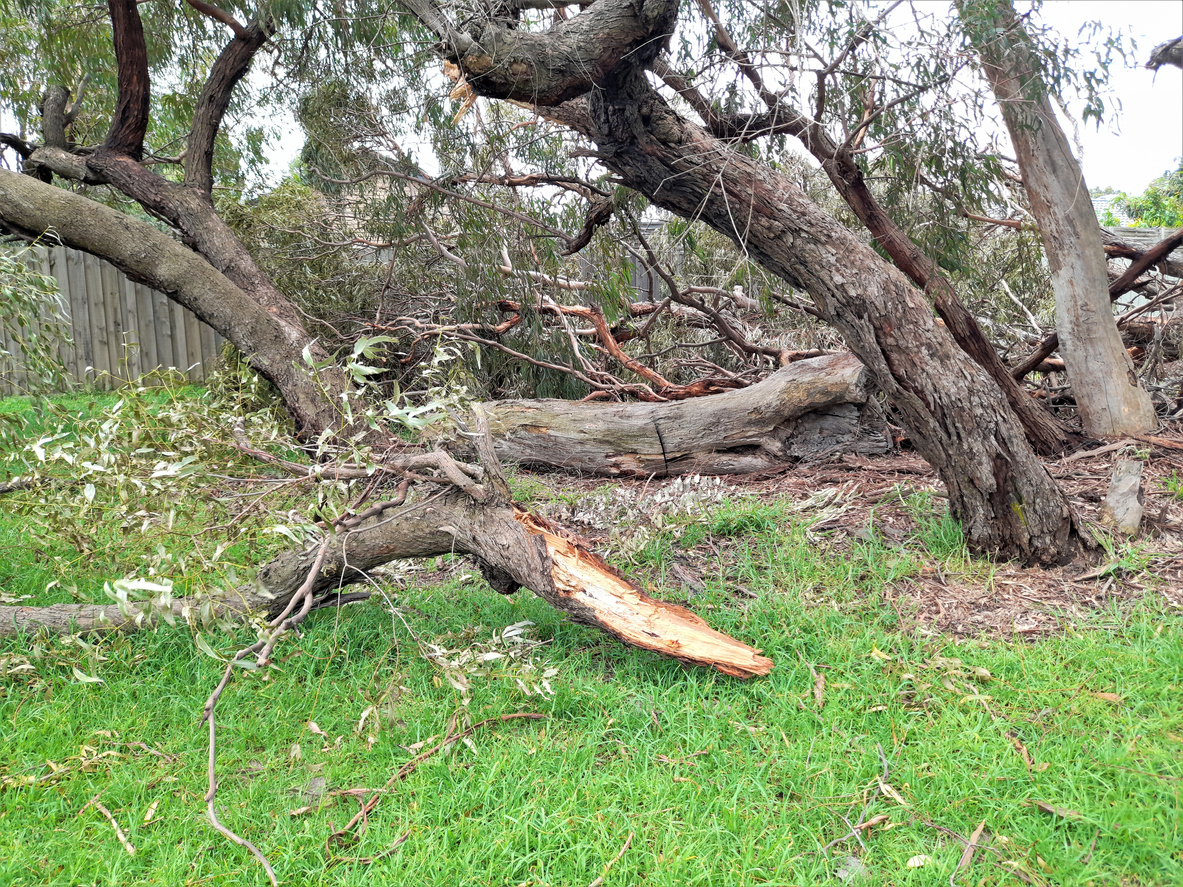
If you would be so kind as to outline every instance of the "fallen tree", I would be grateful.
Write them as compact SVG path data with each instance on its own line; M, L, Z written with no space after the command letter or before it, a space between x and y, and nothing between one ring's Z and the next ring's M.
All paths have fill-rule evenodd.
M754 386L711 396L667 403L617 404L555 400L512 400L484 404L498 457L506 461L598 475L640 477L692 474L745 474L781 468L789 462L841 452L864 454L883 453L887 448L883 415L876 399L868 396L869 378L865 367L850 353L823 356L790 364Z
M343 599L345 587L365 580L369 571L393 560L458 553L473 556L494 589L509 594L525 586L579 623L593 626L630 645L742 678L767 674L773 665L759 650L711 629L703 619L679 605L656 600L561 529L509 502L507 487L496 471L486 471L484 484L465 483L423 495L411 505L383 503L368 510L364 519L333 526L324 542L302 551L285 551L259 570L255 581L214 602L217 616L235 621L257 611L272 617L286 613L302 589L308 594L305 614L317 603L328 606ZM81 634L134 631L156 625L163 619L184 621L197 611L199 601L177 598L163 608L144 603L100 605L65 604L43 607L0 606L0 637L34 631ZM460 473L462 468L441 454L438 461L444 473Z

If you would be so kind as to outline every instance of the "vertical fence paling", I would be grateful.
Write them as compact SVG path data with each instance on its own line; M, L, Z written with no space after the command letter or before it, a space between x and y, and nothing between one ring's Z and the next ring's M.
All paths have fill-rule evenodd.
M127 278L117 268L92 256L64 247L35 247L25 255L31 269L56 279L72 343L64 340L58 343L58 354L72 381L109 389L161 369L176 367L192 381L201 381L212 370L217 353L224 340L188 310L168 299L165 295ZM0 344L17 358L6 371L0 371L0 396L27 393L27 375L21 361L23 354L14 339L0 331ZM49 305L30 322L44 324L50 320Z

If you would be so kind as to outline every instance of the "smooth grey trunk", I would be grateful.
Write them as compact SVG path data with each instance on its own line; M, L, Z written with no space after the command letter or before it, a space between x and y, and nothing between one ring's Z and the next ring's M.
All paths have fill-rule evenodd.
M983 70L996 96L1015 149L1027 195L1042 236L1056 300L1056 316L1060 345L1086 434L1101 438L1143 433L1158 426L1148 392L1141 387L1117 329L1110 304L1107 270L1098 224L1084 177L1052 108L1037 56L1009 0L958 1L958 11L981 58Z
M498 457L505 461L590 474L632 477L743 474L780 469L791 462L838 453L872 454L887 451L884 417L876 400L868 395L868 372L852 354L844 353L795 362L755 385L730 392L668 403L618 404L547 399L502 401L483 404Z

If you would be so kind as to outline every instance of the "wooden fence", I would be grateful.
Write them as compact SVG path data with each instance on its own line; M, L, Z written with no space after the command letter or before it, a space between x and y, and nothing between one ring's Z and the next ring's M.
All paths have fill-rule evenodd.
M175 368L184 372L191 381L201 381L211 369L224 339L189 311L168 299L165 295L128 279L117 268L88 254L63 247L26 249L23 257L33 270L55 278L64 303L63 311L72 342L60 341L57 351L72 381L106 390L141 378L161 368ZM0 395L26 394L26 375L21 366L22 349L0 329L0 346L13 354L13 359L0 362Z

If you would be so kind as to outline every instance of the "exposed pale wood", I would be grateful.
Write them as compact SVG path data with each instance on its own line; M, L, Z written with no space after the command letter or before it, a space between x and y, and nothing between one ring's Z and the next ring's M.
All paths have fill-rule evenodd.
M1100 231L1084 177L1053 110L1040 74L1043 66L1009 0L991 0L989 26L975 19L985 11L969 8L968 0L958 0L957 6L999 104L1019 163L1023 184L1041 234L1056 300L1056 327L1085 432L1095 438L1123 436L1156 428L1157 420L1148 392L1141 387L1117 329L1110 306L1108 277Z
M634 583L621 575L596 555L558 535L550 525L525 510L514 507L514 517L530 535L543 540L551 567L551 575L556 591L590 613L594 623L606 628L630 645L660 653L691 664L709 666L729 675L745 678L769 673L773 663L756 649L714 630L700 617L681 606L651 598Z
M1136 535L1139 531L1143 515L1144 496L1141 484L1143 464L1140 460L1123 459L1118 461L1114 467L1108 492L1102 505L1101 516L1102 523L1111 525L1120 533L1129 536Z
M836 452L877 453L888 448L877 403L868 400L866 368L851 354L841 353L795 362L756 385L721 394L668 403L622 404L552 400L500 401L484 405L499 458L511 462L613 476L750 473L778 468L798 459Z

